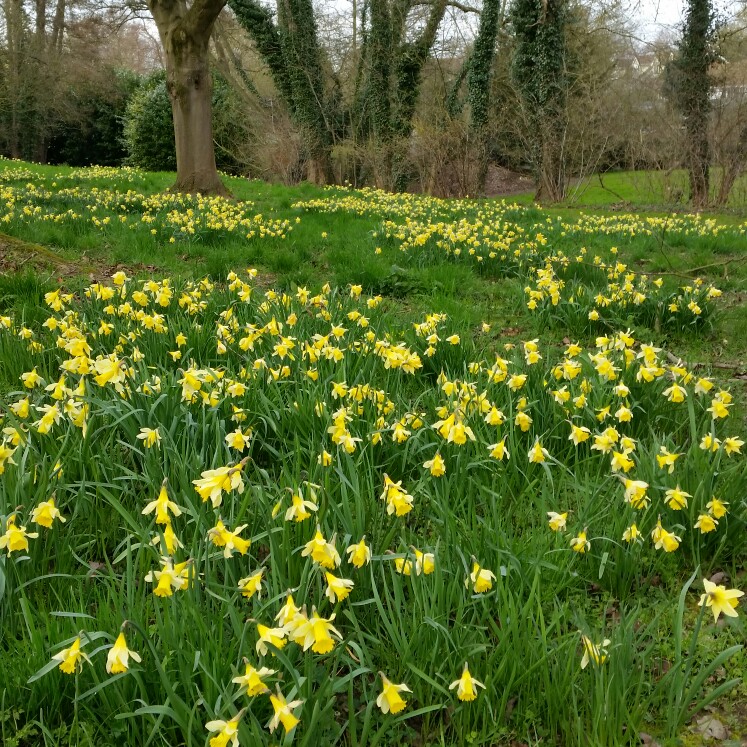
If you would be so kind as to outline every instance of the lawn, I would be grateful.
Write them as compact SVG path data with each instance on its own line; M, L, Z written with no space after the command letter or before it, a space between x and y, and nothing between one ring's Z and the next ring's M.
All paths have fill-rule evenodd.
M359 745L557 745L702 744L714 734L734 744L747 737L744 612L737 591L747 589L747 461L745 457L746 225L731 216L542 209L515 201L445 200L367 190L294 188L228 178L236 202L164 194L172 175L129 170L48 168L4 160L0 165L0 630L0 736L9 745Z

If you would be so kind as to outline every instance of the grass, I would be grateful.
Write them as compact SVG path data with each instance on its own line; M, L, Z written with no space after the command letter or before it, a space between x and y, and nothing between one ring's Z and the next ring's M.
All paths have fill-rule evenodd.
M20 544L0 559L0 736L8 745L203 745L211 736L204 724L237 717L241 744L629 745L648 732L666 746L700 741L695 719L708 709L740 739L746 736L744 616L715 623L710 609L698 606L704 578L745 590L747 463L732 448L745 433L743 373L746 344L744 225L732 219L546 209L487 201L457 201L229 180L239 204L158 198L171 175L53 168L0 161L0 246L5 247L0 285L0 396L3 418L0 530ZM299 726L267 733L273 708L266 693L249 698L232 680L245 671L244 659L275 671L262 677L290 701ZM331 599L322 543L309 553L317 528L342 556L330 573L354 583L347 599ZM291 615L282 647L257 648L261 625L273 625L291 590L300 612ZM120 628L143 662L112 676L104 667ZM164 486L175 505L168 522L184 547L168 547L165 524L142 512ZM194 481L240 462L240 478L203 501ZM385 714L377 704L383 680L408 685L402 712ZM50 657L79 639L90 658L64 674ZM459 679L465 663L484 687L473 701L462 701L449 685ZM65 522L34 523L34 509L53 496ZM187 564L164 595L155 592L160 574L173 572L162 555ZM340 632L329 641L307 626L314 609ZM356 568L345 551L365 537L371 561ZM678 486L689 493L687 506L674 509L665 492ZM482 569L493 572L490 588L478 593L472 576ZM241 592L249 577L261 571L261 593ZM663 448L678 455L671 472L657 462ZM588 428L589 438L574 446L570 424ZM627 478L646 482L645 496L628 493ZM548 527L548 511L564 513L566 526ZM694 527L709 514L719 522L710 533ZM13 517L37 538L13 535ZM638 543L622 540L633 523L641 533ZM723 446L705 450L702 439L716 435ZM605 445L605 428L615 425L614 448ZM709 503L714 496L729 505L724 516ZM721 403L729 417L713 417Z
M683 169L668 171L619 171L589 176L570 188L567 203L576 207L626 209L634 206L638 209L657 210L686 210L688 190L687 174ZM735 184L724 212L731 214L736 219L744 214L745 199L747 195L747 180L743 176ZM711 200L716 199L720 169L713 169L711 176Z

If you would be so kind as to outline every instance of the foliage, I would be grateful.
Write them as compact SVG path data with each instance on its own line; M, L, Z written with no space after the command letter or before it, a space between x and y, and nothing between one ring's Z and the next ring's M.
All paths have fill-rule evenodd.
M128 101L124 122L124 140L128 155L127 160L129 165L153 171L174 171L176 167L173 120L170 102L164 73L159 73L154 75L137 90Z
M98 165L103 166L121 166L126 155L123 124L129 100L139 86L139 77L126 70L111 70L112 87L108 90L93 90L79 97L75 104L78 118L73 122L62 122L52 133L47 157L51 163L65 163L72 166ZM71 97L76 92L70 91Z

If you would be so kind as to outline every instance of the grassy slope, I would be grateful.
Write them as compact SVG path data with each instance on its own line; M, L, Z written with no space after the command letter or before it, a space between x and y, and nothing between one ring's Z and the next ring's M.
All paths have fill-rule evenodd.
M215 242L157 243L123 229L109 231L105 237L93 226L73 232L49 223L26 224L15 235L51 250L60 261L47 258L48 275L106 275L119 265L141 274L159 273L223 278L231 268L253 266L270 275L278 286L361 283L367 291L394 296L403 312L444 311L467 327L486 321L526 338L557 339L559 329L549 333L526 309L522 282L512 278L496 278L476 273L472 265L455 263L442 256L423 264L399 252L397 246L376 235L382 224L378 217L306 211L292 207L295 202L326 196L324 191L307 184L293 188L229 177L227 181L236 199L252 201L252 212L301 222L284 241L248 241L233 237ZM621 259L639 272L668 273L667 282L684 285L697 275L725 290L712 333L701 337L650 332L649 336L688 361L733 366L721 372L742 371L747 363L747 306L744 294L747 287L747 256L743 243L725 238L688 238L679 242L664 234L620 242L602 234L586 237L584 242L590 254L618 244ZM0 308L40 298L37 278L18 278L0 277ZM584 214L576 208L528 210L525 220L528 226L544 222L549 216L571 221ZM151 194L167 188L174 176L167 173L148 173L137 183L138 190ZM71 174L72 169L0 162L0 173L20 166L48 180L56 174ZM629 173L606 176L603 183L634 198L638 184ZM586 191L583 198L588 205L610 203L610 196L600 188ZM556 240L569 255L577 250L578 240ZM111 187L111 180L86 179L84 187ZM735 223L735 216L716 216L717 222ZM598 206L592 212L606 215ZM133 186L121 184L123 191Z
M9 257L21 270L0 275L0 313L47 316L41 307L42 293L61 276L69 287L112 272L121 265L129 274L211 276L221 280L230 269L254 266L270 275L275 286L362 283L367 292L382 292L392 310L406 318L422 318L423 312L446 311L458 326L475 329L482 320L494 324L495 340L540 338L545 342L558 342L566 332L560 328L546 329L527 310L521 281L478 274L470 264L455 264L445 258L424 264L401 254L394 244L380 239L380 218L310 212L292 207L296 201L325 196L323 191L308 185L293 188L229 178L229 185L237 199L253 201L255 212L301 221L288 238L281 241L247 241L235 239L213 243L160 244L155 252L151 241L137 239L128 231L109 232L105 238L94 228L74 233L49 224L31 224L15 232L21 242L0 242L0 260ZM634 239L618 244L621 259L640 271L672 273L671 283L687 283L691 268L704 268L696 274L715 282L726 291L711 333L698 337L644 330L638 336L655 340L689 361L735 366L714 371L744 398L744 382L732 378L747 366L747 306L744 302L747 277L747 250L729 239L688 239L675 244L663 234L650 240ZM564 208L530 212L525 220L541 224L549 214L575 219L579 210ZM166 187L173 178L171 174L148 174L139 189L156 192ZM606 249L615 242L601 234L584 241L590 252ZM27 169L46 177L72 170L26 165ZM593 191L586 192L588 205L595 204ZM0 183L8 164L0 162ZM567 239L565 248L570 254L573 242ZM0 388L11 385L0 380Z

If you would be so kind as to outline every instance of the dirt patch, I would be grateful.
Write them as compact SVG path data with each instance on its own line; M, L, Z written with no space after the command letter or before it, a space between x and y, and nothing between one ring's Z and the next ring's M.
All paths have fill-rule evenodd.
M4 234L0 234L0 273L7 274L21 272L27 269L59 273L63 271L66 264L64 260L49 250L42 246L26 242Z
M488 169L484 190L484 194L489 197L509 196L533 191L534 187L534 183L533 179L525 174L518 173L495 165L490 165Z
M158 268L151 265L135 265L111 264L92 260L85 255L75 262L67 260L46 247L0 233L0 274L13 274L28 271L48 274L61 283L66 279L84 277L91 282L101 282L109 280L114 273L121 270L130 276L140 273L158 273Z

